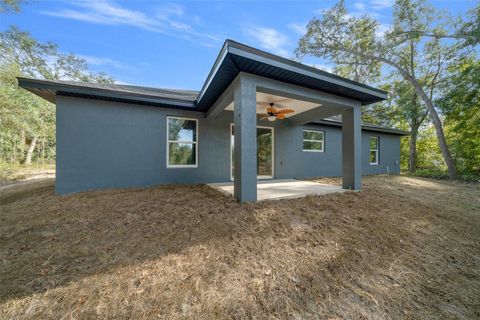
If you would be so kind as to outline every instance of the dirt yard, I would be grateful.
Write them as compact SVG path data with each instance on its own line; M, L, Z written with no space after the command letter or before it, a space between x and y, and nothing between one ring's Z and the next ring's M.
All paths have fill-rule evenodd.
M206 186L166 186L153 188L90 192L66 196L54 196L52 178L3 188L0 193L0 319L332 319L480 319L480 185L415 178L380 176L365 178L363 191L241 205Z

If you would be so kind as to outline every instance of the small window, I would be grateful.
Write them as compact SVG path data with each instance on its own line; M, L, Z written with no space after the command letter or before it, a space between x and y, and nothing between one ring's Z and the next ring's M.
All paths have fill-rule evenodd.
M197 149L197 119L191 119L175 117L167 117L167 167L173 168L176 167L180 168L197 167L198 152Z
M306 130L303 130L303 151L308 152L324 152L324 139L325 135L323 131L309 130L304 129Z
M370 164L373 165L377 165L379 162L379 137L373 136L371 136L369 141L370 147Z

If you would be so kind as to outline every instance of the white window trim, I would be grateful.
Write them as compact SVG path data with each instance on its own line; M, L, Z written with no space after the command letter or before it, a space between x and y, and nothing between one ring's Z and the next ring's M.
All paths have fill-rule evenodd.
M262 126L256 126L256 128L259 128L270 129L272 133L272 175L270 176L257 176L257 180L270 180L274 179L275 175L275 129L274 127ZM233 156L234 156L231 151L232 146L230 142L230 151L229 149L230 157L230 181L234 181L232 166L233 168ZM232 128L234 127L234 123L230 123L230 124L229 138L231 142Z
M369 159L370 165L378 165L379 163L379 140L380 140L378 136L370 136L369 139ZM376 162L371 162L370 159L370 154L373 150L374 151L376 155ZM376 148L374 149L371 148L370 143L370 139L371 139L374 138L376 139Z
M302 132L302 146L303 152L324 152L325 148L325 131L321 130L315 130L307 129L303 129ZM310 132L314 132L318 133L318 132L322 133L323 139L324 140L305 139L303 137L303 132L305 131ZM303 149L303 143L304 141L311 142L321 142L321 150L315 150Z
M183 117L175 116L167 116L166 135L166 160L167 168L198 168L198 156L199 150L198 146L199 136L199 130L198 119L192 118ZM195 165L169 165L169 143L186 143L195 145ZM196 141L171 140L169 138L169 120L171 119L190 120L195 121L196 125Z

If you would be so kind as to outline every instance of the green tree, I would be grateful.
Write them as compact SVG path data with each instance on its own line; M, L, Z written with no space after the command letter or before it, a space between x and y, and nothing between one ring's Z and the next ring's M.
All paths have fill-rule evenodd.
M480 61L473 56L464 59L449 68L453 74L444 87L444 95L437 102L441 108L445 116L445 124L448 130L447 135L452 144L456 162L459 168L462 173L470 173L475 172L478 174L480 170Z
M8 12L10 11L19 12L20 10L20 4L24 2L23 0L0 0L0 13Z
M71 53L67 54L60 52L57 45L50 42L44 43L40 43L27 32L22 31L17 28L12 26L6 31L0 34L0 64L5 64L14 63L20 67L20 71L23 75L53 80L68 80L88 82L113 83L113 79L103 73L94 74L88 71L88 67L85 60L76 56Z
M36 144L40 138L54 140L55 113L54 106L50 103L24 90L18 88L16 79L16 75L20 74L18 66L14 64L0 66L0 125L3 129L1 139L2 156L6 156L10 159L1 159L15 163L20 161L30 165Z
M381 63L377 61L365 61L358 56L354 56L352 60L348 54L339 51L335 61L334 73L361 83L376 82L380 79L381 73ZM352 37L358 39L355 45L358 49L363 51L367 50L370 45L370 39L375 38L376 26L375 20L367 19L359 19L352 22L352 26L349 30Z
M408 156L408 171L411 173L415 172L417 164L417 144L420 127L421 127L428 115L428 111L421 102L417 94L407 82L403 81L396 81L393 86L392 98L394 102L391 113L393 114L392 118L399 122L405 121L408 125L410 131L410 135L408 138L409 143Z
M16 76L26 76L54 80L68 80L90 82L112 83L113 79L102 73L96 74L88 71L86 61L73 55L60 52L57 45L52 43L40 43L32 37L29 33L21 31L15 27L11 27L4 32L0 33L0 121L3 130L0 139L3 160L17 162L17 158L22 158L21 163L30 164L38 141L41 140L44 144L46 139L50 142L54 141L54 105L18 87L16 80Z
M449 34L449 29L443 26L446 22L440 23L436 20L438 13L423 0L397 0L394 7L392 28L382 35L379 31L379 23L373 19L367 16L357 18L349 15L345 7L344 1L342 0L331 9L324 12L321 18L313 18L308 24L306 34L300 39L297 51L297 56L310 55L322 57L330 60L339 65L350 65L357 60L362 65L384 65L410 84L427 109L435 130L439 146L449 173L450 178L456 178L456 167L446 141L442 122L433 99L437 85L442 80L447 66L460 52L467 44L476 43L470 34L465 35L463 31L475 29L475 21L467 28L468 23L463 23L462 27ZM407 63L412 57L413 51L407 48L417 42L421 51L415 57L415 68L407 68L412 65ZM357 32L358 26L367 26L374 32Z

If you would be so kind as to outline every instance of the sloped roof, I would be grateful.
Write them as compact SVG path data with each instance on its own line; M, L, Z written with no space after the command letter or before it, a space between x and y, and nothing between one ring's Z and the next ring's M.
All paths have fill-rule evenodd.
M195 108L195 101L199 91L188 90L168 89L116 84L91 83L57 80L44 80L22 77L18 77L19 86L20 86L40 96L53 103L55 102L55 95L73 96L122 102L142 104L158 106L188 108Z
M236 77L241 72L249 73L295 85L325 92L359 101L364 105L387 99L387 92L335 75L331 73L278 56L231 40L226 40L201 90L197 100L197 107L202 111L206 111L219 97Z
M200 91L186 90L166 89L127 85L111 84L85 83L69 81L49 80L42 80L22 77L18 78L20 86L54 103L55 95L66 95L89 98L176 108L191 108L204 112L208 110L240 72L244 72L334 94L359 101L363 104L368 104L386 99L387 93L383 91L288 59L259 50L231 40L226 40L203 86Z
M407 131L405 131L398 129L389 127L370 123L362 122L362 129L365 130L395 134L405 136L411 134ZM341 127L342 123L342 119L341 115L334 116L315 121L311 122L311 124L334 126Z

